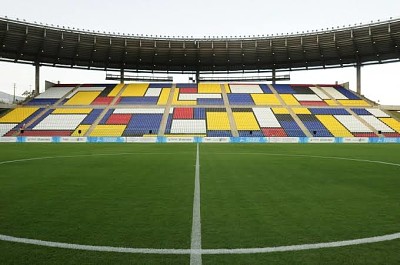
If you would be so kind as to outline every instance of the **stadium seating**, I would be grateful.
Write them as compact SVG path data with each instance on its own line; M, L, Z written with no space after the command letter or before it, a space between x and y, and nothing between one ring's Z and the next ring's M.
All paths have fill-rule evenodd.
M32 129L35 130L66 130L73 131L79 125L80 125L86 116L87 115L79 115L81 114L73 115L62 115L50 114Z
M251 94L252 98L256 106L257 105L280 105L280 103L277 97L278 96L276 96L272 94Z
M353 136L348 129L345 128L334 116L330 115L316 115L316 117L329 131L333 136L338 137L351 137Z
M304 114L299 114L298 116L303 123L312 134L313 136L320 137L331 137L332 135L322 123L318 120L316 116L312 115Z
M361 121L355 117L350 115L334 115L335 118L350 132L355 136L360 137L372 137L376 136L370 128L365 124Z
M72 86L68 86L58 87L59 86L49 88L43 93L39 95L33 99L29 101L26 105L52 105L67 95L72 91L74 90L75 86L70 85Z
M222 111L218 112L214 111L209 111L211 112L207 112L207 129L211 131L230 131L231 127L229 121L228 115L226 112Z
M306 136L325 137L400 137L400 122L395 118L355 93L338 85L298 85L278 84L274 85L258 84L183 83L179 84L161 83L136 83L134 84L106 84L58 85L47 90L25 104L5 113L0 119L0 136L15 136L22 135L20 130L24 129L24 136L186 136L229 137L233 136L254 137L302 137Z
M27 108L19 107L12 110L12 111L6 114L2 117L0 117L0 123L20 123L22 122L36 112L39 108L29 107Z
M210 105L212 106L219 105L223 106L224 104L222 96L222 91L221 84L209 84L206 83L197 85L195 84L181 84L177 85L173 98L172 105L176 106L180 106L184 105L188 106L205 105Z
M0 124L0 136L4 136L5 135L19 124L15 123L7 123L5 124Z
M287 136L292 137L304 137L306 136L299 126L290 114L276 114L276 117L279 122L284 130Z
M102 136L114 136L112 137L118 136L122 136L123 133L126 127L126 125L96 125L90 135L91 136L97 137Z

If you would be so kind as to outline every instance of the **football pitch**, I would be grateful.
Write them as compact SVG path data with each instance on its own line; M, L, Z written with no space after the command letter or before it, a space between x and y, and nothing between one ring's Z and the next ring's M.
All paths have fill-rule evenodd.
M149 144L0 144L0 264L264 264L400 264L400 145L390 144Z

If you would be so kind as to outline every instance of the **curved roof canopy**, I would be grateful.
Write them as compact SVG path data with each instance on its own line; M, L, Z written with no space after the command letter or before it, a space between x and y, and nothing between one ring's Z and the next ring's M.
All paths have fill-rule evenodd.
M341 67L359 64L363 65L399 61L400 55L400 19L317 32L298 34L258 37L232 38L190 38L186 37L178 38L150 37L106 34L35 24L0 17L0 60L53 66L109 70L116 69L156 72L176 72L243 71L243 72L276 70L281 71L320 68Z

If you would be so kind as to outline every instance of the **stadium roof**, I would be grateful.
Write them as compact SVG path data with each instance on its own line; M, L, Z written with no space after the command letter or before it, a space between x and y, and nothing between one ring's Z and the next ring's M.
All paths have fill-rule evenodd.
M4 18L0 18L0 60L52 66L106 70L121 69L143 72L177 72L184 73L221 71L226 72L236 72L269 71L273 69L280 71L327 68L394 62L400 60L400 19L396 19L368 24L295 34L246 37L212 37L206 38L143 36L124 34L111 34L38 24Z

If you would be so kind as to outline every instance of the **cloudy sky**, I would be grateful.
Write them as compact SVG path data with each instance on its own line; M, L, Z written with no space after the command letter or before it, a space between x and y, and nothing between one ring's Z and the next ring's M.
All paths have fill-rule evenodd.
M12 1L0 0L0 16L4 17L24 19L31 22L39 22L63 26L120 33L177 36L235 36L297 32L363 23L400 17L400 0L382 0L378 2L369 0L344 0L328 1L308 0L296 1L282 0L278 1L260 0L237 1L233 0L203 0L199 1L185 0L120 0L106 1L84 0L58 0ZM363 94L370 98L383 104L400 104L400 63L363 67L362 74ZM34 89L34 66L0 62L0 91L11 93L15 83L17 94L21 94L26 90ZM59 81L66 83L104 83L106 73L101 71L69 70L46 67L41 67L41 90L44 90L44 80ZM319 83L350 82L351 89L355 89L355 69L319 70L291 72L291 83ZM175 81L185 81L188 77L182 76Z

